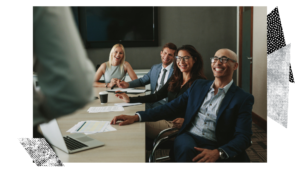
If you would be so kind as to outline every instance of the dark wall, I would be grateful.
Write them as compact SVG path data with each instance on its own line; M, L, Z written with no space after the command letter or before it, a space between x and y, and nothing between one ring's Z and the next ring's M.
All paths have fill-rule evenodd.
M228 48L236 52L237 40L237 7L158 7L158 17L159 47L125 47L126 57L126 61L128 61L134 69L150 69L153 64L161 63L160 54L161 49L164 44L170 42L175 44L179 47L186 44L192 45L202 54L204 62L204 68L205 74L208 79L213 79L213 75L210 66L209 57L212 57L217 50L221 48ZM109 56L110 48L104 48L102 49L89 49L87 50L89 58L91 59L95 66L109 60ZM235 72L233 79L236 79L236 74Z

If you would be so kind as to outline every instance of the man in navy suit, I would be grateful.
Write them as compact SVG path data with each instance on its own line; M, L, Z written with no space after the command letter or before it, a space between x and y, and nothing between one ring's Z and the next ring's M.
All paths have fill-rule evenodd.
M155 121L166 118L171 115L182 111L186 111L184 122L174 142L174 152L175 160L181 162L190 162L194 161L203 162L227 161L232 162L246 162L250 160L245 151L251 144L252 128L252 107L254 103L254 97L250 94L245 92L234 84L232 79L233 73L238 68L237 58L236 54L232 51L228 49L219 49L211 59L211 66L215 79L214 81L199 80L195 81L191 87L186 92L176 99L164 105L149 110L137 112L135 116L129 116L123 115L114 117L111 124L115 124L119 120L124 121L118 124L123 125L132 123L136 121Z
M152 66L150 71L145 75L141 78L128 82L123 81L118 83L118 87L121 88L132 88L142 86L149 84L151 85L151 94L152 94L159 90L167 81L171 76L173 72L173 61L175 57L175 53L177 49L176 45L172 43L167 43L162 47L162 51L160 52L162 63L158 64ZM147 103L146 105L146 109L148 109L163 105L163 104L167 103L167 98L161 100L154 103Z

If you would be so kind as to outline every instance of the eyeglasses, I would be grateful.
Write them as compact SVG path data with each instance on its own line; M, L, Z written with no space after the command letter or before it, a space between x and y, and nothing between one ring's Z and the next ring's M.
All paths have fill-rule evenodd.
M191 56L187 56L179 57L181 56L177 56L175 57L177 62L180 62L182 60L185 62L187 62Z
M216 61L218 60L222 63L227 63L229 59L230 60L234 62L237 62L235 60L228 58L224 56L223 56L219 58L217 57L212 57L210 58L212 63L218 62Z

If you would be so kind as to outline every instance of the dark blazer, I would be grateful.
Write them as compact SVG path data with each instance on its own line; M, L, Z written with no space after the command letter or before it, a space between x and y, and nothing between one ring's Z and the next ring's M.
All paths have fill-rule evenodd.
M141 78L134 80L130 82L129 81L130 88L144 86L148 84L150 84L151 88L151 94L153 94L156 88L157 81L159 77L160 72L162 67L162 63L154 65L153 65L148 73ZM170 78L173 73L173 65L170 69L170 71L168 75L168 79Z
M245 92L233 83L226 94L220 106L217 116L215 132L218 146L224 150L228 154L231 161L247 161L248 157L245 151L251 144L252 129L252 107L254 103L254 97L250 94ZM144 111L138 112L141 116L142 121L155 121L163 119L186 110L185 119L183 124L178 134L185 132L198 112L206 96L213 81L201 80L196 80L188 90L176 99L162 106Z

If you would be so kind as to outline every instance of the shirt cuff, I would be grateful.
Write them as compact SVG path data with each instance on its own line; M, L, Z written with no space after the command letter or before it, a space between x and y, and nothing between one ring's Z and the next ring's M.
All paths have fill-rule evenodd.
M225 152L226 156L226 160L227 158L228 160L229 156L226 151L225 151L221 148L218 149L220 149L224 152Z
M137 113L135 114L139 116L139 122L143 121L142 120L141 117L139 113Z

